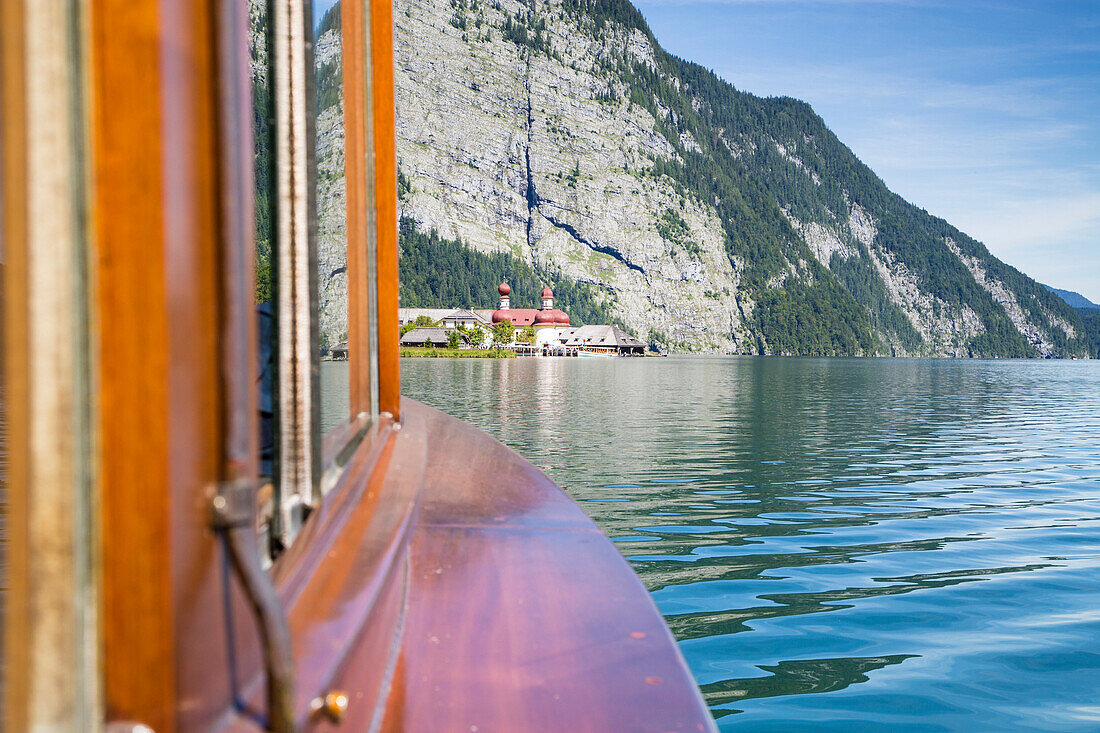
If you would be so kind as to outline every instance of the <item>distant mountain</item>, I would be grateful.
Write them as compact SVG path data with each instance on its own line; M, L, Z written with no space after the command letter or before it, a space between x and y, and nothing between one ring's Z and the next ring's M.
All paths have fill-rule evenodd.
M1058 289L1047 285L1045 287L1058 296L1077 311L1084 327L1081 335L1088 343L1091 356L1095 358L1100 358L1100 305L1092 302L1077 292Z
M1092 302L1077 292L1059 289L1048 285L1043 285L1049 290L1057 295L1069 305L1077 309L1100 309L1100 305Z
M637 9L625 0L395 0L395 47L398 153L402 183L401 215L413 230L483 253L505 254L590 288L608 312L644 339L678 350L760 354L988 357L1083 357L1091 351L1079 313L1040 284L992 256L983 244L896 195L844 145L807 104L787 97L763 98L741 92L709 70L663 51ZM403 260L402 277L421 283L454 281L456 273L419 271L451 257ZM409 307L420 296L403 289Z
M1096 349L1078 311L1043 286L992 256L981 243L895 194L843 144L806 103L785 97L763 98L739 91L708 70L662 50L638 10L625 0L395 0L395 81L402 229L401 304L412 307L443 298L457 307L485 303L501 275L554 285L572 318L618 322L653 344L677 350L751 354L994 357L1085 357ZM338 16L334 10L318 25L316 47L318 251L321 341L332 343L346 338L343 145ZM261 230L261 275L265 240Z

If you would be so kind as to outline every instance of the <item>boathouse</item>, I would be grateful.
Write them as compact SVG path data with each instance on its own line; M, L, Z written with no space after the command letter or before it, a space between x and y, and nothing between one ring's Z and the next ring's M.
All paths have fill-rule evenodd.
M645 344L638 339L614 325L593 325L578 327L571 335L565 343L565 347L592 354L602 354L632 355L643 356L645 351Z

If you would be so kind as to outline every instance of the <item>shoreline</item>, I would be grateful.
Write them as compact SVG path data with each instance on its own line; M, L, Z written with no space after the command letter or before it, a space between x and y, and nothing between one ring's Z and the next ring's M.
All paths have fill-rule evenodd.
M510 350L500 349L463 349L412 347L400 347L399 352L399 357L420 358L470 358L493 359L508 359L516 357L516 353Z

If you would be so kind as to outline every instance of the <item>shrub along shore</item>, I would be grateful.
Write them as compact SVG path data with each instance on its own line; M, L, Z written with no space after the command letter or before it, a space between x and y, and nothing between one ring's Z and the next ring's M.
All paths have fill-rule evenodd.
M491 358L495 359L512 358L516 356L515 352L507 349L494 348L490 349L456 349L436 347L401 347L399 351L399 357L440 358Z

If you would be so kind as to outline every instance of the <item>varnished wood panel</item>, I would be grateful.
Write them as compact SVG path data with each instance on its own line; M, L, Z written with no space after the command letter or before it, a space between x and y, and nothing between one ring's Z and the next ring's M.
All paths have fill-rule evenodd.
M102 502L103 554L103 630L105 694L108 717L143 721L160 731L174 731L175 649L171 586L168 453L168 317L164 293L162 149L157 5L119 0L96 0L91 5L94 167L92 196L95 218L96 313L98 322L99 484L105 489Z
M559 731L707 731L708 716L662 620L637 582L600 532L484 527L419 527L413 543L410 608L405 635L404 715L400 730Z
M400 420L399 345L398 302L397 179L395 145L395 111L393 65L393 10L391 0L368 0L370 17L372 125L375 168L374 173L374 189L377 235L379 394L380 410L391 413Z
M281 596L289 609L298 671L298 716L311 730L364 730L381 721L388 731L669 731L711 731L714 725L693 680L652 599L614 546L567 496L532 465L473 427L407 399L399 432L386 428L364 440L347 472L280 563L277 574ZM309 712L309 700L334 688L347 692L351 701L346 720L339 727ZM250 723L239 716L228 721L232 730L247 731ZM261 696L256 678L247 687L254 706Z
M5 563L8 575L3 613L4 657L0 669L4 699L0 701L3 712L3 727L7 730L26 730L28 708L22 704L8 704L9 700L30 700L28 685L30 666L29 608L24 603L15 603L10 599L27 598L29 579L27 571L28 464L10 457L27 454L27 436L26 430L12 430L11 425L25 425L29 419L27 397L29 376L27 358L30 346L27 318L27 307L25 186L12 184L23 179L26 171L26 133L24 20L22 3L0 3L0 110L4 118L0 131L0 161L3 179L3 235L5 252L3 292L3 412L8 427L7 436L8 472L6 484L6 512L3 518L7 535Z
M327 494L297 540L279 560L274 572L279 594L288 611L296 664L296 710L300 724L311 730L366 730L375 717L381 718L382 693L397 661L396 644L406 605L407 555L426 456L423 432L393 430L392 421L379 420L356 451L340 483ZM352 702L346 722L331 727L323 716L310 715L310 701L334 688L347 692ZM262 676L254 674L242 679L245 700L256 710L262 702ZM227 716L223 721L226 730L249 731L253 723L243 716Z
M222 369L249 369L248 365L224 359L220 340L230 311L225 300L223 242L232 237L227 178L220 176L219 162L232 154L219 132L219 104L245 104L235 119L249 119L247 99L218 84L216 1L178 0L167 3L94 0L90 3L93 167L90 198L95 229L93 264L95 284L93 350L97 359L99 459L97 481L102 488L103 666L107 719L141 721L159 732L204 729L231 704L232 677L258 667L255 625L235 584L223 585L223 556L210 525L209 493L218 480L248 473L252 437L237 423L252 417L226 413L226 394L242 381L252 384L252 374L223 373ZM225 426L235 425L236 444L227 446ZM252 348L246 333L239 341Z
M343 95L344 99L347 256L349 375L350 382L349 401L351 416L370 411L370 373L368 309L367 260L370 215L368 211L369 197L367 130L366 62L364 44L365 21L363 2L344 2L341 6Z
M395 681L387 730L570 731L709 731L714 725L679 651L651 598L615 547L568 497L533 466L492 439L449 416L407 400L403 407L405 430L425 431L429 456L411 553L409 610L403 635L401 677Z

